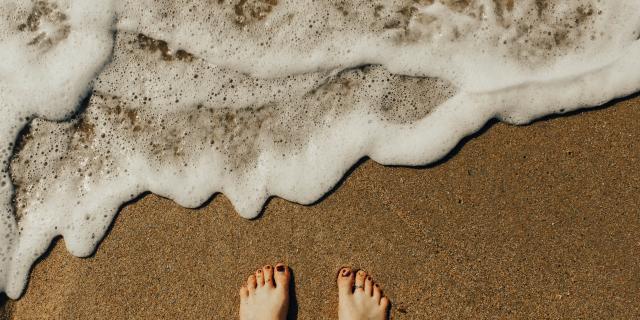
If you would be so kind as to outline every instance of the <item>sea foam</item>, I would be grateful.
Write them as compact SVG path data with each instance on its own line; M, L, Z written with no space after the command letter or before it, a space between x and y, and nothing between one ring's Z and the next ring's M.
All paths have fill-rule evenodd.
M0 286L12 299L21 295L31 265L47 248L54 237L62 235L69 251L76 256L91 255L121 205L148 190L188 207L198 207L216 192L224 192L242 217L256 218L268 197L277 196L303 204L313 203L328 191L358 159L367 156L382 164L421 165L441 159L462 139L494 117L513 124L525 124L538 117L601 104L640 90L640 0L614 1L487 0L467 1L400 0L378 1L245 0L195 1L151 0L78 1L28 1L0 0L0 148L3 161L0 200L3 209L0 237Z

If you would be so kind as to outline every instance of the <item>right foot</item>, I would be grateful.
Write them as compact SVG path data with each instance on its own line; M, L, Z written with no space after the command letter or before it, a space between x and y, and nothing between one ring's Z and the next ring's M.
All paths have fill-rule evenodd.
M339 291L339 306L338 314L340 320L385 320L387 315L387 310L389 306L389 301L387 297L383 296L381 289L366 272L360 270L355 274L349 267L341 269L337 280Z
M277 264L274 271L273 267L269 265L257 270L253 275L249 276L247 282L240 290L240 307L239 316L240 320L284 320L287 316L289 297L289 287L290 273L288 268L283 264Z

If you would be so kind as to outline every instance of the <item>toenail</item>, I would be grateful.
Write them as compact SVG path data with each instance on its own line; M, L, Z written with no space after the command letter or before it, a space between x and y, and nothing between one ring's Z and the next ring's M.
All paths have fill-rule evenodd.
M282 265L278 265L277 267L276 265L276 270L279 272L283 272L285 271L285 267Z
M367 280L371 280L372 279L371 276L367 276Z
M350 270L346 269L344 269L342 273L343 276L346 277L350 275L351 274Z
M271 269L271 268L270 264L269 266L264 267L267 269Z
M258 273L262 273L262 270L257 270Z

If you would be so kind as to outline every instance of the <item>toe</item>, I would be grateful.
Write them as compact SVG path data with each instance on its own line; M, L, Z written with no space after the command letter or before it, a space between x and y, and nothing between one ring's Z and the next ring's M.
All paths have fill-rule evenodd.
M378 284L374 284L373 291L373 297L376 302L380 302L380 300L382 296L382 292Z
M240 298L241 302L244 302L247 297L248 299L249 292L246 286L242 286L239 291Z
M365 271L361 270L360 270L356 273L355 282L355 288L354 292L364 292L364 290L365 280L367 275Z
M373 280L371 276L369 275L368 275L365 280L364 291L366 295L371 296L373 292Z
M257 287L261 287L264 286L264 278L263 271L262 269L258 269L255 274L257 283Z
M349 268L344 267L340 270L337 281L339 290L339 294L342 295L348 294L348 295L352 294L353 291L352 291L354 283L354 276L353 271Z
M247 282L247 286L246 286L249 292L250 293L254 292L256 288L257 284L257 281L255 275L250 275L248 278Z
M271 287L273 288L274 287L273 276L273 268L271 265L267 265L263 267L263 273L265 286Z
M386 297L382 297L380 301L380 306L383 310L387 310L389 306L389 299Z
M289 268L285 265L281 263L278 263L275 268L274 277L275 283L277 288L281 288L288 289L290 276Z

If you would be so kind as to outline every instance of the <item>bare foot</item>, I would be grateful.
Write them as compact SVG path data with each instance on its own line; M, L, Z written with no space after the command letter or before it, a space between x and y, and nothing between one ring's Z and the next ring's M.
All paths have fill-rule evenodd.
M285 320L287 315L289 300L289 288L290 272L287 266L280 263L276 265L275 270L272 266L268 265L256 271L254 275L249 276L247 282L240 290L240 307L239 316L240 320Z
M387 315L387 310L389 306L389 299L383 295L379 285L374 282L371 277L361 270L355 274L349 267L341 269L337 280L339 291L339 309L338 314L340 320L385 320Z

